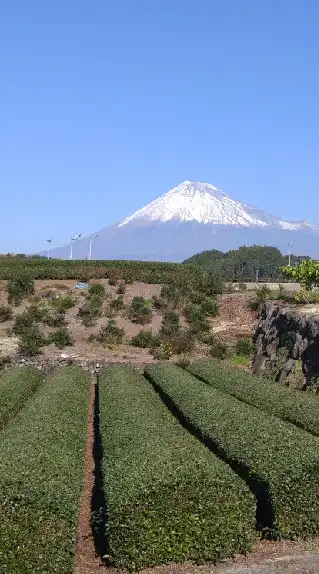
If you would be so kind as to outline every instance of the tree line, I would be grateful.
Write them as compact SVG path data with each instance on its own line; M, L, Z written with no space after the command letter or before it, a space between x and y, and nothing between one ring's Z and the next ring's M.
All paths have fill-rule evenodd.
M255 245L251 246L242 246L235 250L231 250L225 253L216 249L206 250L187 259L183 263L192 265L201 269L205 269L213 271L218 274L226 281L282 281L287 280L282 273L280 268L288 265L289 261L289 256L281 253L279 249L269 246L262 246ZM298 256L291 254L290 259L290 263L292 267L298 266L302 260L311 259L307 256Z

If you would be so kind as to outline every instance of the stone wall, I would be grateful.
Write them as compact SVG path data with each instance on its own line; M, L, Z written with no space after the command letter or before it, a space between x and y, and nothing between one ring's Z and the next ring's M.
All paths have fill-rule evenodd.
M279 382L292 383L296 386L305 389L312 385L315 378L319 376L319 316L310 316L292 309L267 301L261 308L254 336L255 354L253 361L253 373L270 375L276 378Z

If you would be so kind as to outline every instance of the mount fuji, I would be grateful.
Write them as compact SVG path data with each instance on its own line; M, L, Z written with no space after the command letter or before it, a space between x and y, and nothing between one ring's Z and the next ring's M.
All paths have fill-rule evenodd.
M268 214L262 210L234 199L215 186L208 183L185 181L121 221L97 232L98 237L93 242L92 259L123 259L173 261L179 261L206 249L217 249L224 251L237 248L242 245L269 245L277 247L283 252L287 252L288 243L293 241L296 253L319 257L319 225L313 225L305 221L288 221ZM87 257L90 238L83 238L74 245L74 258L83 259ZM69 253L69 245L52 250L52 256L58 258L67 258Z

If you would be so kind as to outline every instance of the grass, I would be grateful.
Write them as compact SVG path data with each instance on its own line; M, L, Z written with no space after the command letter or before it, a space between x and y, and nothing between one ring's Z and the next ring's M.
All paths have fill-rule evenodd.
M0 381L0 430L12 419L27 402L40 385L43 379L43 375L35 369L27 367L23 368L12 367L1 374Z
M105 493L108 503L108 524L104 531L108 536L112 564L120 568L139 569L157 564L173 562L219 560L238 552L244 552L250 549L254 533L255 508L253 498L248 488L228 467L181 427L145 379L131 368L123 366L110 366L99 376L100 398L100 428L104 455L103 466L105 481Z
M254 406L265 412L274 415L299 427L304 429L313 434L319 436L319 411L318 398L314 395L290 389L277 383L240 370L215 360L198 360L193 362L189 368L189 371L196 376L222 391L229 394L246 403Z
M88 374L79 368L68 367L59 370L51 375L25 407L2 432L0 446L0 514L1 566L6 574L69 574L73 569L74 561L76 526L83 480L83 464L87 430L88 410L90 387Z
M146 367L146 374L188 425L207 446L215 451L241 475L245 478L255 494L258 502L257 523L262 532L284 538L304 538L319 535L319 467L318 463L319 439L302 430L297 428L240 401L208 385L174 365L166 363Z

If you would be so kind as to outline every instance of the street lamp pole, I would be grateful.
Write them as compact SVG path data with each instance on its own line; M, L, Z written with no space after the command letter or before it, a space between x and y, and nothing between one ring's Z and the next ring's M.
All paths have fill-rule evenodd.
M72 260L73 256L73 246L74 242L80 239L81 235L82 234L78 234L71 237L70 252L70 254L69 259Z
M98 237L98 236L99 235L95 234L91 236L90 235L89 242L89 247L88 260L91 260L92 248L92 243L94 239Z
M288 255L288 265L290 268L291 264L291 253L292 247L294 243L295 242L289 242L288 247L289 248Z
M51 237L50 239L47 239L48 246L47 251L47 259L50 259L50 248L52 241Z

